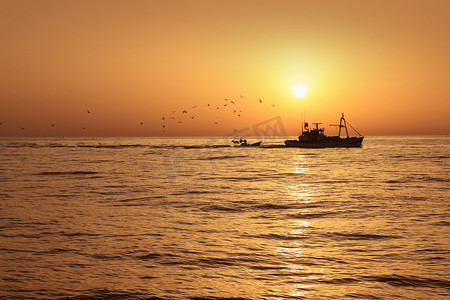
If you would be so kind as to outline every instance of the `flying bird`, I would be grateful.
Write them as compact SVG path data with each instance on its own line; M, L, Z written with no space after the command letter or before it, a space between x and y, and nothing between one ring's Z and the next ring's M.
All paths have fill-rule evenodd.
M163 128L165 128L165 125L162 125Z
M230 102L233 104L235 104L235 102L233 101Z
M162 120L165 120L164 116L163 118L162 116Z
M87 109L87 113L90 114L91 112L91 111Z
M244 96L240 95L240 98L244 98Z
M259 99L259 103L262 103L262 101L263 100Z
M174 117L170 117L170 119L176 119Z
M22 127L21 126L21 130L24 130L26 128Z
M141 122L140 125L143 125L145 123Z
M49 124L53 127L54 127L55 124Z
M191 119L194 119L194 116L192 116Z
M183 113L187 113L187 110L183 110Z

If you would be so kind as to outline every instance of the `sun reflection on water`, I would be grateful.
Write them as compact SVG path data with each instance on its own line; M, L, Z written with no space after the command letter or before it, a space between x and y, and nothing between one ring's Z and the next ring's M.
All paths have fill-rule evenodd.
M305 242L303 240L308 238L309 229L311 225L309 221L296 219L290 221L288 225L289 226L288 237L290 238L282 242L276 249L280 256L280 259L285 271L289 276L289 281L291 284L288 290L277 291L291 297L303 297L307 295L309 291L317 286L316 282L320 279L317 274L319 273L305 263L308 261L309 255L308 250L305 246Z
M297 162L297 166L296 164L293 171L295 171L293 172L299 174L304 173L309 170L308 169L307 166L306 161L299 161L301 162ZM303 157L299 157L302 159L303 159Z
M293 201L303 203L308 203L315 202L314 197L315 199L315 193L310 187L308 184L294 184L296 185L292 185L286 186L286 187L284 191L287 195L291 196Z
M322 270L311 264L311 249L308 249L309 240L313 230L313 226L309 220L305 220L302 216L310 214L312 208L310 204L316 202L319 195L315 188L305 179L309 169L307 162L304 156L297 156L292 164L292 168L288 171L294 175L295 180L291 181L284 186L283 191L287 200L298 213L292 214L296 218L287 220L285 224L286 232L286 238L276 247L276 251L280 257L280 261L288 278L289 285L283 290L277 290L286 297L305 297L313 290L317 288Z
M290 202L301 203L310 203L315 202L314 198L318 196L316 189L309 183L305 183L305 178L302 176L307 174L310 170L307 161L303 155L297 155L293 160L291 166L292 166L288 172L294 175L295 181L292 182L284 187L283 192L287 195Z

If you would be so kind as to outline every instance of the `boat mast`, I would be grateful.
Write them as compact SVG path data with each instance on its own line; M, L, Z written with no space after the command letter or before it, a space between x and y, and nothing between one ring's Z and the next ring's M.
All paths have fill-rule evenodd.
M349 137L348 130L346 124L345 118L344 117L344 113L342 113L342 115L340 119L339 130L339 138L341 134L341 129L342 127L345 128L346 134L348 139ZM345 125L342 125L343 124Z
M344 117L344 113L343 112L340 120L340 124L338 125L334 125L330 124L329 126L338 126L339 128L339 138L341 135L341 128L345 128L346 134L347 134L347 138L349 138L349 135L347 125L351 127L361 138L363 136L350 124L346 121Z

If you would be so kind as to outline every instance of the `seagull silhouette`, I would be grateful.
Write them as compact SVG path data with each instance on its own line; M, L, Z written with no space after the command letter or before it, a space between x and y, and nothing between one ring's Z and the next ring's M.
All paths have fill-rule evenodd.
M187 110L183 110L183 113L187 113Z
M262 103L262 101L263 100L259 99L259 103Z
M192 116L191 119L194 119L194 116Z
M162 116L162 120L165 120L164 116L163 118Z
M140 125L143 125L145 123L141 122Z
M55 124L49 124L53 127L54 127Z
M230 102L233 104L235 104L235 102L233 101Z
M91 112L91 110L90 112L87 108L87 113L90 114Z

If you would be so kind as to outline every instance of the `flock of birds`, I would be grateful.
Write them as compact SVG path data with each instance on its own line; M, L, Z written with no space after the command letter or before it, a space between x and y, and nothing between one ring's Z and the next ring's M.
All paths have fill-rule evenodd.
M196 109L200 106L196 105L189 108L189 110L185 108L180 110L173 110L170 116L161 116L162 125L162 132L164 133L166 129L169 122L180 124L187 120L194 120L196 117L195 113ZM235 117L240 118L243 111L239 105L241 101L245 100L244 96L240 95L238 100L231 100L227 98L224 99L224 102L219 105L213 105L210 103L206 104L206 108L213 109L217 111L221 109L228 108L228 112L231 112ZM218 121L219 117L215 117L214 125L218 125L220 123ZM271 104L267 109L273 109L275 106L275 104ZM257 103L262 104L264 100L258 99ZM86 109L87 114L91 114L92 110ZM55 127L55 123L50 123L50 127ZM26 129L25 127L19 127L22 131ZM145 122L140 122L141 127ZM86 130L86 127L82 127L82 130ZM0 122L0 127L4 124Z
M55 127L55 123L51 123L49 124L51 127ZM88 109L86 110L88 114L91 114L91 111ZM22 131L26 129L25 127L20 127L20 128ZM86 127L82 127L82 130L86 130ZM4 125L2 124L4 123L0 122L0 126Z
M162 132L165 132L168 122L176 122L182 125L183 121L191 119L192 120L196 117L195 112L199 105L194 105L189 110L185 108L180 110L175 110L168 116L161 116L162 126ZM206 108L214 110L223 110L224 108L228 108L228 111L232 113L237 118L241 117L242 111L240 104L240 102L245 100L245 96L240 95L238 100L232 100L225 97L224 102L219 105L213 105L210 103L206 104ZM215 118L214 125L218 125L220 123L216 120L220 118L216 116ZM258 99L257 103L262 104L264 100ZM276 104L272 104L268 109L274 108ZM181 115L178 114L181 112Z

